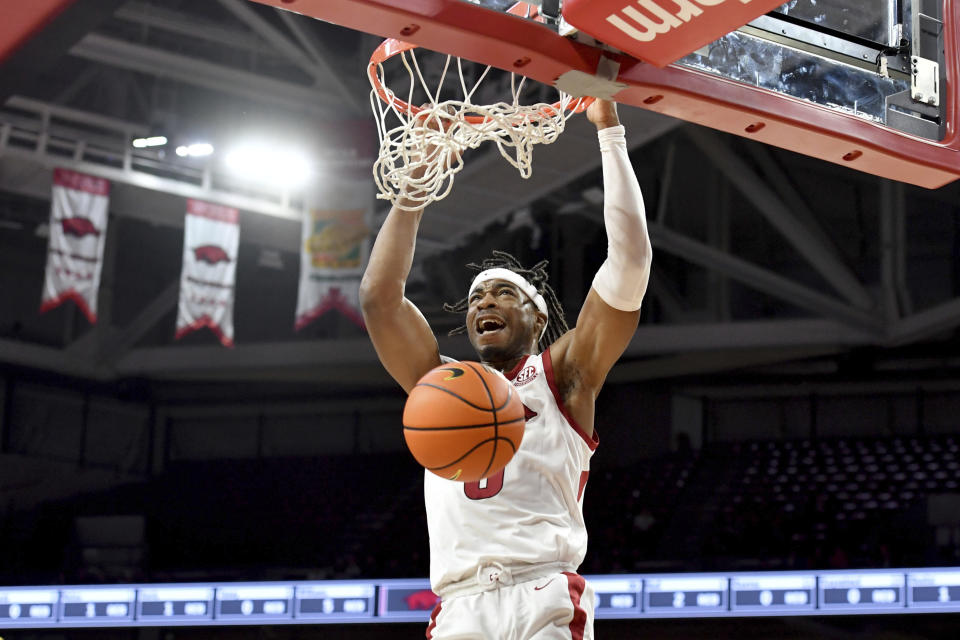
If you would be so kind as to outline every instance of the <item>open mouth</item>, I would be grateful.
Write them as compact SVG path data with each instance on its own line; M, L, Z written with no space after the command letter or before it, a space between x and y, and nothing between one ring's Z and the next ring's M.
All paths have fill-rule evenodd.
M502 329L505 327L505 323L499 318L492 316L487 316L477 320L476 327L478 335L493 333Z

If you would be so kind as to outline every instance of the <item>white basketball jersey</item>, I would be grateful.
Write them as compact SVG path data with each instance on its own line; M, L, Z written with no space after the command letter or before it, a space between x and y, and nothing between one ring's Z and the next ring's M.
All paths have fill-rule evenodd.
M478 568L496 562L506 567L521 568L539 564L564 564L574 571L584 559L587 546L587 536L582 509L582 495L589 471L589 460L598 442L596 434L590 439L564 409L555 383L548 349L540 355L527 357L506 376L513 384L526 409L527 419L521 446L503 471L479 483L464 483L445 479L425 471L424 493L430 542L431 562L430 576L432 589L442 596L446 587L476 576Z

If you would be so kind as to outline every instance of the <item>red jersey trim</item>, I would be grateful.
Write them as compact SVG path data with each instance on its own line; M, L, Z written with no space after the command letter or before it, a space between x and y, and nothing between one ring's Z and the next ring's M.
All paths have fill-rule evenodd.
M580 477L577 496L577 500L580 501L582 497L585 486L587 484L588 478L590 471L582 471Z
M555 381L553 370L552 361L549 348L541 354L546 378L550 389L562 414L571 426L584 441L592 451L596 449L599 441L597 432L595 428L592 438L586 434L586 433L569 412L563 402Z
M568 581L568 591L574 611L573 617L569 625L569 629L573 640L583 640L587 621L588 620L586 612L580 605L581 600L585 587L585 581L583 577L575 573L563 572Z
M504 374L507 379L512 383L516 377L522 369L524 365L530 356L525 354L522 359L518 363L515 367L508 372Z
M437 619L441 610L442 606L442 601L438 601L431 614L428 626L425 633L426 640L431 640L433 636L432 634L437 624Z

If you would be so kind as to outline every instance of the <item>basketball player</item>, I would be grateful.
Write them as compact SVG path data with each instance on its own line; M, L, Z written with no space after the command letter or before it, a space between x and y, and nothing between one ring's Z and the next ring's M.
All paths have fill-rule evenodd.
M503 373L518 392L527 410L526 430L520 448L503 471L479 483L461 483L425 472L425 496L431 552L430 584L441 599L431 617L426 638L514 639L593 638L594 591L576 572L586 553L587 537L582 511L583 492L598 437L594 427L594 402L611 367L622 354L635 331L649 276L651 253L641 193L627 153L624 133L614 103L597 100L587 109L587 118L597 126L605 187L604 217L608 240L608 255L593 281L574 328L568 330L553 292L547 284L544 263L527 272L502 252L475 268L483 269L471 283L465 300L452 308L466 310L465 330L481 361ZM372 342L384 367L408 393L425 373L442 363L437 341L423 315L403 294L412 262L416 235L423 210L409 213L394 207L379 231L360 289L363 312Z

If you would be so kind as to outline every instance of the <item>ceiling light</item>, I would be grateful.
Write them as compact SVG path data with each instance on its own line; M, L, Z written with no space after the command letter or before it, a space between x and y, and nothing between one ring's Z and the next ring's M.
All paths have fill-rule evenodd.
M161 147L167 143L167 139L166 136L151 136L148 138L135 138L133 141L133 145L138 149L142 149L145 147Z
M214 147L208 143L196 143L188 145L181 145L176 148L176 154L181 157L201 157L211 155L214 151Z
M249 179L291 187L303 184L312 175L311 166L307 157L301 153L289 150L279 150L267 147L248 146L235 149L226 155L226 166L237 175Z

